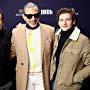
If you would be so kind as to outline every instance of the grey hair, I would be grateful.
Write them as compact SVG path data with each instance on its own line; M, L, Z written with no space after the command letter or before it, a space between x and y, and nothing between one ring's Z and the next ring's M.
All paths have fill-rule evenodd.
M39 10L38 6L35 4L31 2L29 2L26 4L25 5L23 9L23 13L26 7L27 8L34 8L34 7L38 9L36 10Z

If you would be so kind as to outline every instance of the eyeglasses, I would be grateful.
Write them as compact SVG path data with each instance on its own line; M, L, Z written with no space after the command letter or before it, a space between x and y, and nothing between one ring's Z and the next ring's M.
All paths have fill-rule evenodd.
M34 15L34 18L39 18L40 14L40 12L39 12L35 14L23 14L29 19L31 19Z

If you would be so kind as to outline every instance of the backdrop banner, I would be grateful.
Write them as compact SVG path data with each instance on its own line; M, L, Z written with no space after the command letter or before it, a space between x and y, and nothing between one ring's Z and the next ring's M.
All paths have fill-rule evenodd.
M90 18L89 20L90 13L90 9L89 11L90 5L89 6L90 1L88 0L0 0L0 9L4 12L5 20L5 26L7 30L12 30L12 27L13 29L16 25L17 24L20 22L24 23L24 22L21 16L22 12L22 9L24 5L28 2L32 2L36 4L37 4L41 11L41 14L40 21L43 23L49 24L57 28L58 26L56 20L56 14L57 10L64 7L68 7L73 9L77 15L77 23L82 32L83 33L89 37L90 37L90 20L89 22Z

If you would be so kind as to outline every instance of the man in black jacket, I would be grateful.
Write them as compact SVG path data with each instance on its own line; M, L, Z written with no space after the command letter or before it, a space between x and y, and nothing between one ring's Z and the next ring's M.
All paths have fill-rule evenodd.
M4 28L4 19L2 11L0 9L0 90L12 90L10 89L12 85L10 74L11 76L11 72L9 66L10 68L10 64L9 61L10 63L9 58L9 54L10 50L9 52L10 48L10 35L8 31L6 30L4 30L3 26Z

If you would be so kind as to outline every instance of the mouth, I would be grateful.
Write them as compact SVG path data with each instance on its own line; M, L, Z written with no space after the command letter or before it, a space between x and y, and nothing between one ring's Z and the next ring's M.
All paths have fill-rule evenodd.
M63 28L67 28L69 26L62 26Z

